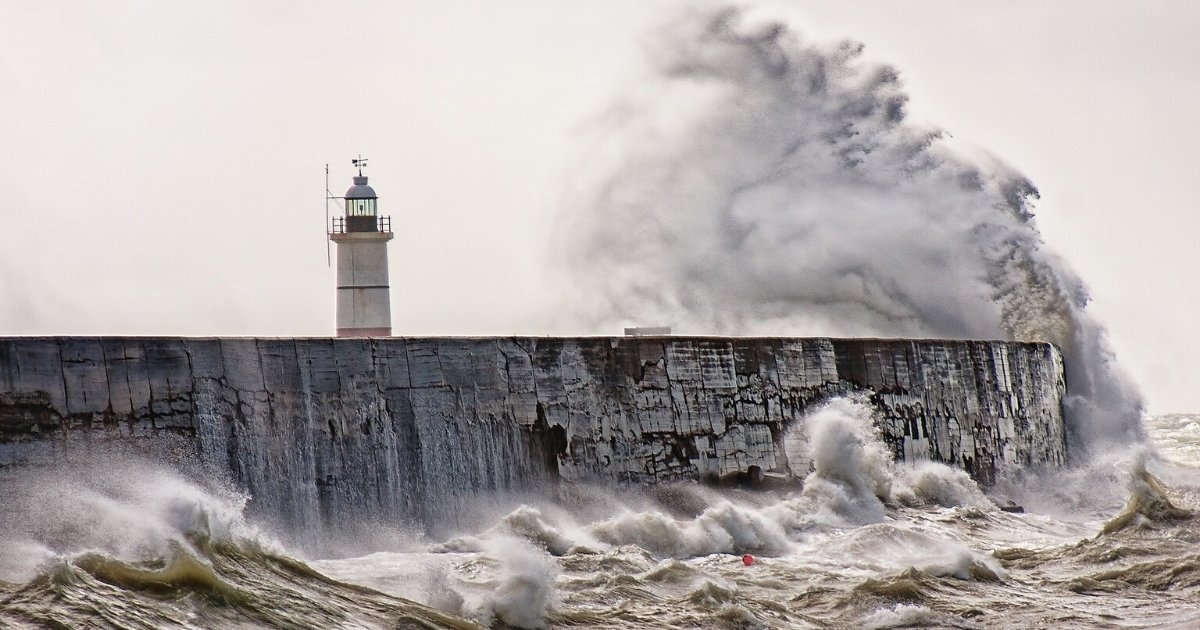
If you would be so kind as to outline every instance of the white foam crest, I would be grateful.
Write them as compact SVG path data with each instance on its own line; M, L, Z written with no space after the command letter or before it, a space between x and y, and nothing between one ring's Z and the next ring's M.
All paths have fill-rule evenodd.
M563 555L577 543L558 527L551 523L541 510L527 505L522 505L502 518L500 523L495 527L499 530L524 539L539 545L554 555Z
M779 521L773 518L773 510L740 505L728 500L721 500L692 520L680 520L658 511L625 512L613 518L590 525L587 530L598 540L612 546L636 545L659 557L688 558L721 553L739 554L746 553L781 554L791 547L787 533Z
M11 471L6 481L6 492L12 504L0 521L0 538L10 541L8 549L43 549L41 556L99 552L122 560L135 561L168 556L179 546L196 554L191 542L197 538L221 541L248 540L267 546L276 545L243 519L246 495L215 488L205 488L183 477L175 469L149 461L135 460L126 455L58 464L52 478L37 470ZM0 553L0 575L27 575L31 569L28 563L40 554L25 553Z
M736 603L722 605L716 614L716 618L723 622L721 625L747 630L766 630L770 627L763 623L761 619L743 605Z
M600 541L612 546L635 545L659 557L685 558L714 553L720 549L706 532L690 523L681 521L661 512L648 511L644 512L626 512L606 521L593 524L589 529Z
M956 543L947 541L939 541L939 545L918 561L912 565L924 573L937 577L952 577L962 580L982 579L992 581L1003 579L1007 575L997 560Z
M360 557L314 561L313 566L330 577L359 584L424 604L446 613L473 619L488 627L499 621L510 627L543 628L545 614L555 600L555 582L558 570L552 558L536 543L493 528L475 537L463 537L458 540L469 540L471 549L463 550L435 546L431 552L380 552Z
M486 555L500 563L494 590L475 606L474 617L490 626L495 617L509 625L521 628L541 628L545 626L544 617L554 599L554 581L557 575L557 566L544 552L521 539L513 538L505 539L497 537L488 541Z
M870 630L882 630L896 628L929 627L942 627L946 626L964 628L978 628L978 624L959 618L953 618L948 615L933 610L923 605L900 603L890 608L879 609L865 616L862 620L863 626Z
M688 558L719 553L747 553L782 554L790 548L789 532L809 525L802 517L800 502L793 500L780 501L756 494L734 498L724 496L712 488L686 487L688 508L701 512L692 518L675 517L658 508L653 496L634 493L617 493L593 486L588 491L589 496L606 505L620 506L615 516L602 515L591 522L579 522L577 518L597 518L596 510L567 510L556 504L521 505L501 516L482 533L458 536L427 548L434 553L485 553L491 540L516 537L542 548L556 556L592 551L604 551L624 545L635 545L661 558Z
M24 539L8 539L4 545L0 545L0 581L6 581L16 583L24 583L37 575L41 568L56 557L55 551L46 545L34 540Z
M484 551L484 543L483 538L471 535L465 535L461 536L457 536L441 543L435 543L430 546L430 551L434 553L476 553Z
M895 468L896 479L892 489L892 499L906 506L932 505L944 507L972 506L985 509L993 509L994 505L983 493L975 482L965 471L952 468L939 462L923 460L898 464Z
M556 520L540 508L522 504L500 517L495 524L479 534L459 536L443 543L430 545L429 550L434 554L462 554L475 558L465 564L476 567L471 571L483 576L482 581L456 580L449 577L445 563L424 572L430 587L415 597L410 592L404 595L446 612L473 618L488 626L497 619L510 626L521 628L542 628L547 611L555 599L554 584L558 571L552 556L567 554L581 540L595 544L589 537L580 535L578 525L558 513Z
M802 495L813 502L814 506L849 524L880 523L885 517L884 501L890 496L894 476L892 458L878 438L871 420L872 411L865 403L840 397L825 404L804 419L810 437L807 448L815 470L805 479Z
M1200 509L1200 468L1190 465L1181 464L1175 459L1169 459L1159 453L1148 453L1145 465L1147 470L1169 487L1179 490L1185 499L1189 497L1195 497L1190 505L1191 509Z
M443 612L458 616L466 615L465 586L454 577L453 566L457 556L448 556L443 553L401 552L388 551L369 554L364 556L333 559L310 560L309 564L323 574L334 579L359 584L389 594L422 603Z
M415 596L408 597L402 594L408 599L419 602L446 613L458 616L464 615L466 600L462 592L458 589L449 569L443 566L438 566L425 572L422 578L423 591Z
M491 540L498 538L520 538L543 549L556 556L564 555L579 547L603 546L589 534L587 528L581 526L555 506L533 506L522 504L500 517L495 524L479 534L457 536L444 542L430 545L428 549L436 553L457 552L485 552Z
M1200 470L1200 414L1166 414L1147 418L1147 427L1160 455L1166 459L1196 470Z
M720 541L722 545L721 552L738 554L747 553L760 553L770 555L778 555L785 552L790 546L787 536L780 523L771 518L771 512L737 505L730 501L723 501L705 510L696 520L697 527L709 534L711 540Z
M849 397L830 400L802 420L802 427L796 427L793 432L804 432L809 437L800 445L815 468L806 479L802 496L810 500L818 516L823 513L829 516L828 523L849 525L882 522L887 505L958 507L967 505L991 510L994 506L966 472L933 461L895 462L879 434L875 422L875 411L865 400Z
M952 577L964 580L999 580L1007 577L1003 567L990 555L973 550L961 542L943 536L954 535L953 530L924 531L912 528L911 523L900 521L894 524L888 523L872 524L855 529L847 535L828 539L821 546L820 553L831 558L836 562L846 563L847 559L860 569L876 574L891 575L914 569L936 577Z

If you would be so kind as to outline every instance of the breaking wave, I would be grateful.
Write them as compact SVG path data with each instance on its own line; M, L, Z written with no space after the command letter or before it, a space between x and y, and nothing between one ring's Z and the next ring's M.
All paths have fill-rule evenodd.
M761 492L687 484L652 490L565 486L558 497L519 502L438 543L420 536L364 557L300 561L242 515L246 496L180 473L179 468L123 457L59 466L51 476L38 469L0 471L11 507L0 519L5 545L0 550L0 622L16 628L62 626L142 628L256 627L565 627L813 627L851 625L874 628L935 626L973 628L1036 622L1079 628L1106 624L1102 607L1093 612L1084 601L1135 610L1138 623L1186 626L1197 621L1192 603L1200 593L1200 565L1193 544L1200 539L1197 480L1150 460L1125 468L1125 503L1095 514L1089 506L1074 520L1002 511L962 473L933 463L912 465L889 460L874 428L868 403L838 398L809 416L800 449L812 465L803 488ZM1087 486L1066 484L1065 492L1087 492Z
M469 628L471 623L412 602L327 578L301 561L287 556L280 545L242 518L246 496L187 480L169 466L130 459L128 452L118 461L106 458L59 465L52 474L39 470L7 471L3 482L10 502L0 520L0 537L6 541L0 556L0 621L18 627L165 628L257 627Z
M1132 528L1153 527L1169 522L1195 518L1195 512L1176 506L1169 497L1167 488L1146 469L1145 457L1139 457L1130 471L1129 484L1129 499L1124 509L1116 516L1104 524L1100 534L1111 534Z
M686 332L777 335L993 338L1054 342L1065 351L1071 394L1067 404L1072 455L1083 461L1088 453L1143 441L1140 395L1115 364L1102 328L1086 310L1087 290L1064 262L1046 249L1033 219L1037 188L1023 175L992 157L965 157L939 130L921 128L905 120L906 98L897 69L861 60L863 45L848 41L825 44L810 41L789 25L749 8L690 9L648 40L649 72L633 91L594 122L595 144L581 164L561 226L563 253L582 318L600 329L645 322L669 323Z

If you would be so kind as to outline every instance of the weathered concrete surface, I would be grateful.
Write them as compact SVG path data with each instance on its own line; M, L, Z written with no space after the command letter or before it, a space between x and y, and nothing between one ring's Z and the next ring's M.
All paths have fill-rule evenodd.
M75 440L180 435L209 463L227 471L254 496L254 507L297 525L337 526L368 509L380 518L430 521L481 491L522 491L558 478L612 482L652 482L723 475L757 467L803 475L809 465L784 444L804 432L802 417L817 403L848 392L863 392L879 410L881 432L899 458L930 458L962 467L985 484L1006 467L1066 461L1062 405L1064 386L1061 354L1051 345L1006 342L755 338L121 338L62 337L58 338L0 338L0 466L17 463L30 452Z

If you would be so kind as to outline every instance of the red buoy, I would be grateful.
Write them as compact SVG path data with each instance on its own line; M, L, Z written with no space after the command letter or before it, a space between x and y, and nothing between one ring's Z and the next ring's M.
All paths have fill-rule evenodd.
M745 566L751 566L754 562L754 557L750 554L744 554L742 557L742 561Z

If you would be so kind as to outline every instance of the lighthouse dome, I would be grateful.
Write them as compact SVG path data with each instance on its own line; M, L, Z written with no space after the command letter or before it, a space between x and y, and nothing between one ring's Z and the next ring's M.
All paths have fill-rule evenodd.
M353 177L354 185L349 188L345 195L345 199L376 199L377 195L373 188L367 184L368 178L362 175Z

